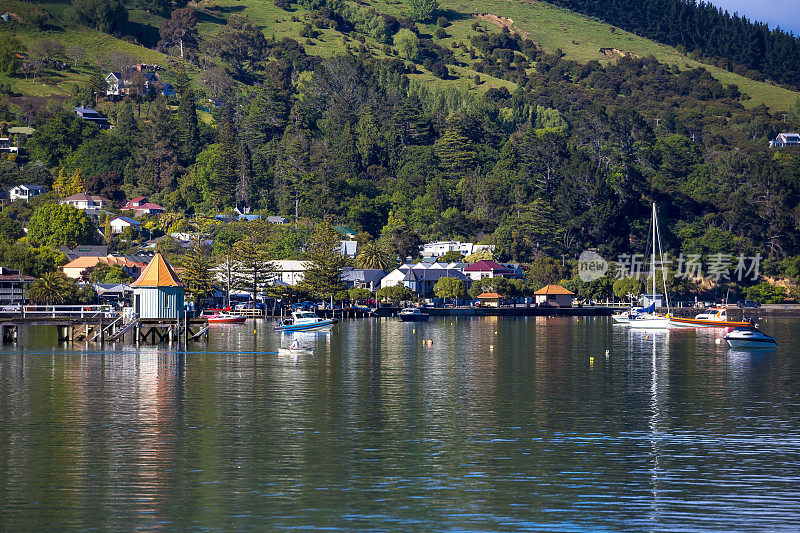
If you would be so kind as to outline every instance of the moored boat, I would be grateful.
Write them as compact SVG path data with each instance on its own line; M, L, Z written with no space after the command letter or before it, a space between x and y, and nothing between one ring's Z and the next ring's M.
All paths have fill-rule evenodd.
M221 324L238 323L242 323L246 321L246 317L229 313L220 312L214 315L207 317L207 322L211 324Z
M429 320L430 315L422 312L421 308L405 308L398 313L399 318L403 321L416 322L425 321Z
M730 321L727 317L727 310L723 307L715 307L697 315L693 318L688 318L670 317L670 324L679 327L710 327L714 328L727 327L749 327L752 325L748 322L738 321Z
M310 311L299 310L292 312L292 318L281 320L274 329L277 331L329 331L339 320L335 318L327 319L322 318Z
M774 338L763 333L754 327L740 327L734 329L724 336L725 339L731 348L762 349L772 349L777 347L777 343Z

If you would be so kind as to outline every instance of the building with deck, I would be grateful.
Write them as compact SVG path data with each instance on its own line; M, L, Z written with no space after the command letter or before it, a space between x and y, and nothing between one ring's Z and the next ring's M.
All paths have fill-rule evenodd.
M133 309L140 319L163 319L176 320L182 317L184 305L184 286L177 275L174 268L158 252L142 272L138 279L129 286L133 289Z

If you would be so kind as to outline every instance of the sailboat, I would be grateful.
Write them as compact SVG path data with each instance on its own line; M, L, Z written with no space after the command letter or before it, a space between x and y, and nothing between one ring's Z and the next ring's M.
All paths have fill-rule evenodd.
M657 315L653 304L653 312L640 312L632 319L629 322L630 327L642 329L665 329L669 327L670 320L669 315L670 311L666 283L667 268L663 260L663 252L661 247L660 232L658 228L656 205L657 204L653 203L652 210L652 225L653 229L652 238L651 274L652 280L653 298L655 301L656 289L656 245L658 245L659 256L662 266L662 279L664 287L664 294L667 307L667 316Z

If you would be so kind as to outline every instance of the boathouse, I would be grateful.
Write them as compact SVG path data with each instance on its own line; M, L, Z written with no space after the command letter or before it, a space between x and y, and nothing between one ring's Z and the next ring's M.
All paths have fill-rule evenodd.
M536 304L541 307L572 307L572 304L574 293L557 284L549 284L534 293Z
M178 319L182 315L184 303L184 287L173 268L160 254L156 253L139 277L131 286L133 290L133 310L142 319Z

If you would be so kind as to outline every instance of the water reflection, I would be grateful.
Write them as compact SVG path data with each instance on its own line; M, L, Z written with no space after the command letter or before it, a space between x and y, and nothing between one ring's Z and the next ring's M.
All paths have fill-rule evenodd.
M703 330L642 331L611 327L607 319L534 317L512 319L438 318L419 325L392 320L345 321L328 335L304 333L300 343L314 346L313 355L286 358L275 353L288 340L268 323L221 326L207 349L183 351L168 347L90 346L73 352L41 342L24 351L5 346L0 364L0 529L80 528L127 529L251 528L440 530L445 529L579 529L644 530L777 528L800 519L800 505L796 499L799 390L795 343L787 333L799 324L772 323L783 343L776 353L759 357L728 351Z

